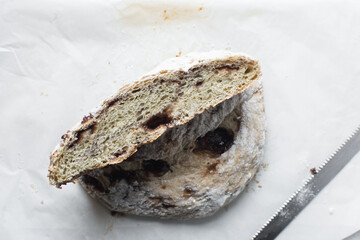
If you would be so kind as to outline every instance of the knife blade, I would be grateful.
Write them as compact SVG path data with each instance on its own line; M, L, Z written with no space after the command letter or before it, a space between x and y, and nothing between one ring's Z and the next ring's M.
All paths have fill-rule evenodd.
M280 233L318 194L345 166L356 154L360 149L360 125L350 136L316 171L313 171L314 174L310 176L300 188L295 192L290 197L275 213L260 229L252 238L252 240L265 240L275 239Z

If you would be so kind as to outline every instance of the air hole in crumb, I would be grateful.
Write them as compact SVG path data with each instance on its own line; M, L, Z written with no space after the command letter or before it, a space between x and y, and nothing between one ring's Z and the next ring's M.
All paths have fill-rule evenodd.
M138 177L135 171L127 171L119 167L116 168L112 169L108 177L109 177L110 184L112 184L115 182L121 181L122 179L126 180L126 182L131 184L137 181Z
M142 164L143 169L149 172L158 177L160 177L164 175L170 170L170 166L169 165L166 161L160 160L145 160L147 161L143 161Z
M196 83L196 87L200 87L204 82L205 81L200 81Z
M139 87L138 89L135 89L131 92L134 93L135 93L141 90L140 89Z
M166 202L164 202L163 204L162 202L162 207L165 209L172 208L176 207L176 205Z
M194 150L194 153L198 153L205 152L215 154L217 155L225 152L233 145L234 139L234 132L228 129L219 127L213 131L208 132L204 137L201 137L196 140L196 146Z
M253 71L253 67L249 66L245 71L245 74L247 74Z
M90 185L92 185L95 189L101 192L108 192L108 189L105 189L103 185L100 181L93 177L89 175L84 175L82 176L82 180L85 184Z
M126 150L123 150L121 149L117 151L112 154L113 155L116 157L118 157L124 154L125 152L126 154Z
M186 199L188 199L196 193L196 191L190 187L186 187L184 188L183 197Z
M168 95L164 95L160 100L164 100L169 97Z
M257 78L257 74L256 74L249 80L253 80Z

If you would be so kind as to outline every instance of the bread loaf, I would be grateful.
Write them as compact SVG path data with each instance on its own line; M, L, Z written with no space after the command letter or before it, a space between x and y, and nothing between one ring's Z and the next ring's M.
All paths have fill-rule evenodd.
M132 156L138 161L153 159L172 158L179 154L184 154L184 149L190 148L193 141L220 124L229 113L237 106L236 102L229 99L243 91L261 76L260 68L256 60L245 55L227 52L212 52L208 53L195 53L169 60L150 73L135 82L120 89L117 93L105 100L103 104L95 111L84 117L82 121L70 131L63 135L60 143L50 156L49 177L50 183L59 187L63 184L74 181L82 175L98 169L113 165L117 165ZM199 116L195 123L198 127L178 130L183 125L195 118ZM225 100L229 100L228 104L218 105ZM209 117L215 121L208 121ZM170 137L171 141L166 140ZM165 133L164 137L159 139Z

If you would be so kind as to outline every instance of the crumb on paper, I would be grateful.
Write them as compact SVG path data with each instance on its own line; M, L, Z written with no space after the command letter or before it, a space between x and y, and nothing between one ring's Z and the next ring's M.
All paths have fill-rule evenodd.
M163 20L165 21L169 19L169 15L167 14L167 10L164 10L163 13Z
M35 185L34 184L30 184L30 186L33 190L35 187Z
M114 226L114 222L112 221L111 221L106 230L104 234L105 235L107 235L111 230L112 232L112 230Z
M258 185L258 188L262 188L262 185Z
M43 96L48 96L48 93L41 92L40 95Z
M182 51L178 51L180 52L176 55L176 57L180 57L182 55Z
M96 84L97 82L95 80L91 80L89 86L92 86ZM98 78L98 76L95 77Z
M310 169L311 174L314 175L318 173L315 167L314 167Z
M266 169L269 165L269 163L263 163L262 166L263 169Z
M197 10L202 11L203 9L203 7L201 7Z
M40 204L41 202L42 206L44 204L44 200L41 200Z
M259 183L259 181L255 179L255 182L258 183Z

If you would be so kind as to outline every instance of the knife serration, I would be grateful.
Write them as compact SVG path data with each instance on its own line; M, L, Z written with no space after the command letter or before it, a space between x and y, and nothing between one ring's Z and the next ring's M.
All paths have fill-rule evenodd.
M343 168L356 154L360 148L360 126L359 126L342 145L314 172L297 191L293 193L290 197L260 229L252 238L252 240L265 240L275 239L280 233L316 196Z

